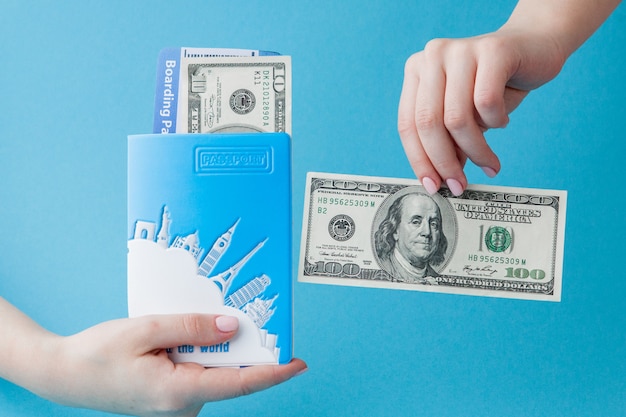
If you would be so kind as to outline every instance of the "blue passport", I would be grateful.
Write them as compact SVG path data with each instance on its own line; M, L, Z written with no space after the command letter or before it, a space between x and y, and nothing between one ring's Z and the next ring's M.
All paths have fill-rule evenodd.
M223 314L239 317L240 329L232 340L218 345L204 346L181 345L169 347L168 352L174 362L196 362L206 366L239 366L286 363L292 358L291 169L290 135L282 133L254 133L250 134L161 134L132 135L128 137L128 306L131 317L153 314L199 313Z

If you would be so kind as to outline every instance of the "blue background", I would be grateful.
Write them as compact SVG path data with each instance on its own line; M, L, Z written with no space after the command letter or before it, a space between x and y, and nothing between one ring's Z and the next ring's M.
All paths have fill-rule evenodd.
M293 56L293 112L294 260L298 254L305 173L310 170L412 178L396 132L397 107L405 59L432 38L470 36L498 28L516 4L511 0L322 1L306 2L272 0L180 2L115 0L104 2L3 0L0 10L0 293L48 329L68 335L102 321L126 316L126 135L151 132L157 52L165 46L237 47L274 50ZM503 171L493 180L471 165L467 170L470 182L569 190L562 301L555 303L305 284L295 284L295 353L309 363L310 372L287 383L255 395L205 406L202 415L315 416L617 416L626 414L626 281L622 265L625 229L622 210L625 199L622 173L625 82L626 9L622 5L596 34L573 55L557 79L530 95L513 114L509 128L488 133L489 141L502 159ZM4 381L0 381L0 415L5 416L95 416L103 413L62 408Z

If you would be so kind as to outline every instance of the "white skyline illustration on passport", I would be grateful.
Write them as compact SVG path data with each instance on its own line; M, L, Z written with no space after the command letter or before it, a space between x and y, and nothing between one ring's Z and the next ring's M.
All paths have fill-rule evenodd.
M274 303L279 294L267 298L264 294L272 281L265 272L249 280L232 292L232 284L248 262L267 243L267 238L263 240L236 262L220 272L214 273L220 261L228 250L241 218L237 219L228 229L215 240L208 253L200 246L199 231L186 235L170 235L171 216L167 206L163 206L160 225L150 221L136 220L133 235L129 241L129 311L132 316L148 314L169 313L202 312L234 315L240 318L240 330L232 342L236 342L243 331L253 332L255 328L261 347L271 352L276 363L279 356L279 349L276 344L278 335L269 334L263 327L275 313ZM232 354L235 343L226 346L227 354ZM178 354L187 354L189 349L178 347ZM223 352L223 347L211 351ZM203 348L202 353L208 352Z

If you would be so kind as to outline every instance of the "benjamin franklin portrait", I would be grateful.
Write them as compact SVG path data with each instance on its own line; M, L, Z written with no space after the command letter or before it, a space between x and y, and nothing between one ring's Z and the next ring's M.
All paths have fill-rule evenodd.
M384 270L390 275L393 281L426 284L436 284L435 278L440 275L434 267L444 263L448 246L448 239L445 234L443 220L440 207L431 196L424 192L412 191L404 193L392 202L374 235L374 243L380 266Z

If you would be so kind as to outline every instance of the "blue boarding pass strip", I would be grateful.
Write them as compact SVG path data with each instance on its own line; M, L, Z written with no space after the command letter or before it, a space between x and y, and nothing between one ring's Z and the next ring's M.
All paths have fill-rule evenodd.
M238 57L251 56L275 56L280 54L275 52L269 51L241 49L219 48L198 48L183 47L179 48L166 48L160 51L157 66L157 77L156 88L153 133L176 133L176 127L180 71L180 65L183 59L190 58Z

